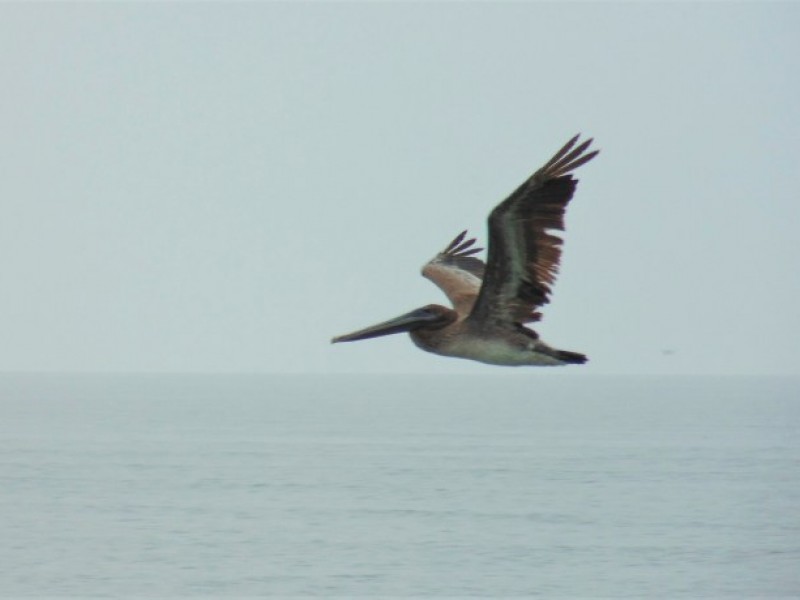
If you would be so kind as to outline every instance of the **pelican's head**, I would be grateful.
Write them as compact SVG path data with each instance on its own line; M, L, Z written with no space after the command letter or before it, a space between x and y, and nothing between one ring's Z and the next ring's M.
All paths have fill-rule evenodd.
M390 320L347 334L332 338L332 343L355 341L393 334L423 329L438 329L450 324L456 319L456 313L451 309L436 304L432 304L417 309Z

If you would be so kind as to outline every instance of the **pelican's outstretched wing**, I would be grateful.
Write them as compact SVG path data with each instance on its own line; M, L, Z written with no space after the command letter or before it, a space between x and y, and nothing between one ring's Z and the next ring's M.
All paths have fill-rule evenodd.
M552 230L564 231L564 212L576 188L577 182L570 173L596 156L599 151L586 152L592 140L588 140L575 147L579 136L575 136L513 193L493 210L488 220L489 244L487 264L480 292L468 319L477 326L482 322L506 323L523 323L538 320L541 315L535 310L549 301L550 290L558 271L562 241Z
M424 266L421 274L437 285L447 296L456 310L462 318L469 314L478 295L485 268L485 263L472 255L483 249L472 247L476 240L472 238L464 241L467 231L463 231L443 250Z

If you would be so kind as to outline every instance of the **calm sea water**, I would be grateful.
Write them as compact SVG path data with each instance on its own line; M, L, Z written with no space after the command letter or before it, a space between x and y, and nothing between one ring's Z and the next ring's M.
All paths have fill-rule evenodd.
M800 380L760 378L607 378L504 371L493 377L57 376L0 376L0 596L325 596L510 597L602 596L647 598L800 596Z

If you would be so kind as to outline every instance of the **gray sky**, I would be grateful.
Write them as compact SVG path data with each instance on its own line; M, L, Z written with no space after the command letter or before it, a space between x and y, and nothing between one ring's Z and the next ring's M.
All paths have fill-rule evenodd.
M419 274L419 267L464 227L485 239L485 217L494 206L577 131L594 137L603 153L580 171L581 184L569 212L561 275L539 331L548 343L590 355L586 373L797 373L800 356L800 276L797 229L800 224L800 5L794 3L340 4L0 4L1 215L0 370L176 371L365 371L488 372L499 368L421 353L405 335L331 347L330 337L446 298Z

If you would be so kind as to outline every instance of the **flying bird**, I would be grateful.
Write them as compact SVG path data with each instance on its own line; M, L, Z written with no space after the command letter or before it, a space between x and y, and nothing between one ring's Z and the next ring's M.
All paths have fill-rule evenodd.
M565 210L576 189L577 181L571 173L598 155L598 150L588 151L591 139L576 145L580 135L576 135L504 201L495 207L488 218L489 244L486 264L473 255L483 250L474 246L476 240L464 231L422 268L422 274L441 289L453 305L452 309L434 303L395 318L333 339L332 343L356 341L408 331L413 342L423 350L441 355L469 359L495 365L516 366L530 365L551 366L586 363L587 358L584 354L554 348L542 341L537 333L525 324L541 320L540 308L549 302L552 287L558 271L563 240L552 231L563 231Z

